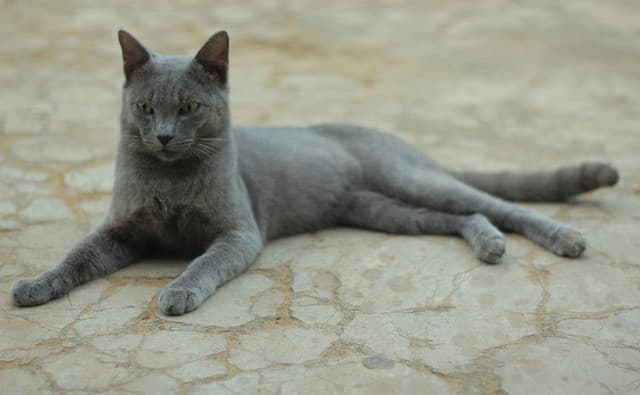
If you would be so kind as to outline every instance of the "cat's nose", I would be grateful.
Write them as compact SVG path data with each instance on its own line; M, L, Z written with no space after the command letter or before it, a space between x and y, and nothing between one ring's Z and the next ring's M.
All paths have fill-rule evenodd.
M162 143L163 146L165 146L172 140L174 136L172 135L166 135L162 134L164 135L158 135L156 136L158 140Z

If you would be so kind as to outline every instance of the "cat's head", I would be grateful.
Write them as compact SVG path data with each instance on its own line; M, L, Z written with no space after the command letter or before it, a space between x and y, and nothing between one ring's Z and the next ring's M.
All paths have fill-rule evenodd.
M149 51L129 33L119 30L118 35L123 57L125 80L123 91L122 114L123 144L130 149L154 155L164 161L171 161L184 158L205 157L214 154L225 141L230 121L227 80L229 41L227 33L223 31L215 34L208 40L195 56L161 56Z

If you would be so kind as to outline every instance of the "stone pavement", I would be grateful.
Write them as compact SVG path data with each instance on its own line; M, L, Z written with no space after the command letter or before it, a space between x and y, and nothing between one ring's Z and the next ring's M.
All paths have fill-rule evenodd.
M112 392L117 393L460 393L561 394L640 393L640 2L583 0L557 1L322 1L186 2L178 7L155 2L6 1L0 1L0 243L0 393ZM84 286L45 306L21 309L11 306L8 289L14 281L47 270L104 215L110 196L122 74L116 28L126 28L160 53L193 53L216 29L228 29L232 40L231 70L232 102L235 123L294 123L344 121L374 125L396 133L455 169L538 169L595 159L611 161L621 170L620 186L590 194L566 205L526 205L584 231L590 244L585 256L577 261L558 258L522 238L509 235L506 257L494 267L477 262L466 243L456 238L395 236L350 229L338 229L273 241L250 271L222 288L195 313L167 318L156 311L158 291L185 268L186 262L145 262Z

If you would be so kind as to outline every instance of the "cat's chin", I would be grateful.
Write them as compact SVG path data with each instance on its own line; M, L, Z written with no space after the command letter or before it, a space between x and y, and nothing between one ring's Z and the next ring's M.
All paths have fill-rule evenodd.
M162 151L153 152L156 157L164 162L172 162L183 158L185 153L181 152L172 151L164 150L160 150Z

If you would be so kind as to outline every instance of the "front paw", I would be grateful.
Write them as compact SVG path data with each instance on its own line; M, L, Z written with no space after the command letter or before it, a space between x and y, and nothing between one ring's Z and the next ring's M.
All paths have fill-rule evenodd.
M35 278L33 279L26 279L20 280L13 285L11 293L14 304L18 306L33 306L43 304L66 293L66 287L61 281L55 278L51 279L47 278Z
M169 285L161 291L158 303L158 308L164 313L168 315L181 315L194 310L203 302L204 298L201 291L195 289L191 289L183 286Z

